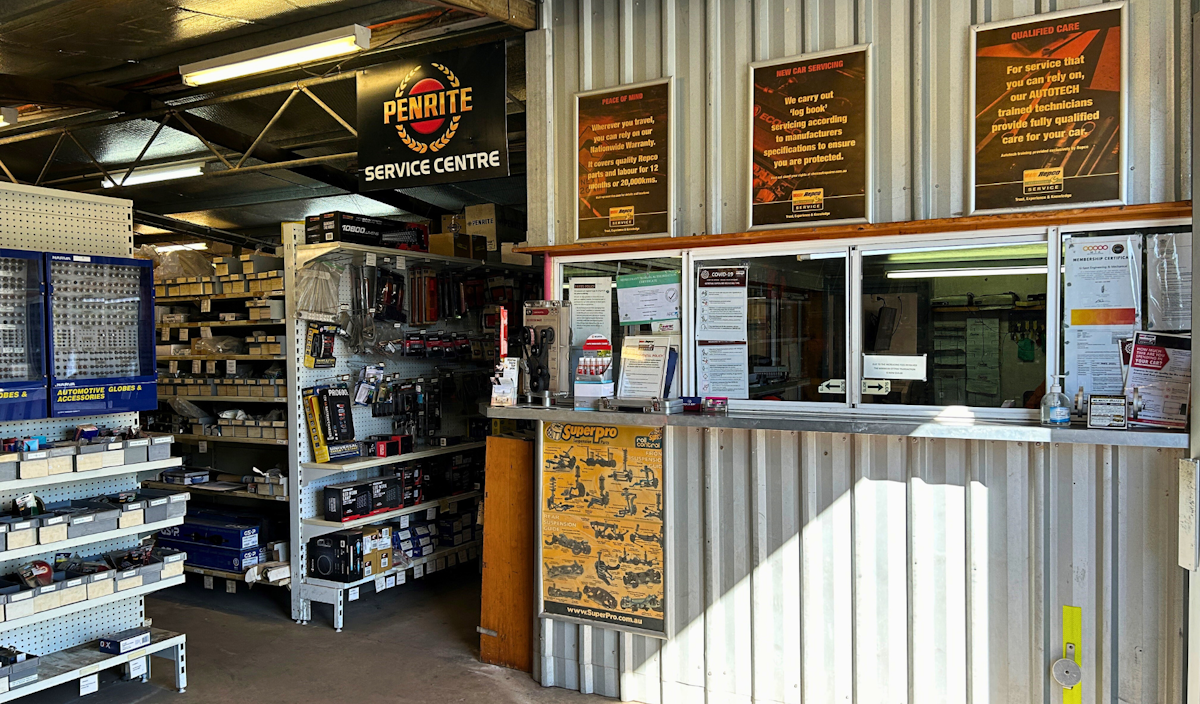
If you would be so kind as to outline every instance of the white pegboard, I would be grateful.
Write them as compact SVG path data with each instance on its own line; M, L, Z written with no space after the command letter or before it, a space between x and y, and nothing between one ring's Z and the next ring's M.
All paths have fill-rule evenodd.
M30 250L122 257L132 256L132 201L16 184L0 184L0 247Z
M132 255L132 201L15 184L0 184L0 247L102 256L127 257ZM144 619L144 598L136 596L0 634L0 645L13 646L38 655L44 655L94 640L101 635L141 625ZM138 413L121 413L81 418L45 419L0 423L0 432L5 437L40 435L56 440L62 438L65 431L78 425L93 423L115 428L137 425ZM136 476L131 474L48 486L32 492L49 502L113 493L136 486ZM79 547L76 551L87 556L129 547L139 541L135 535ZM16 561L0 561L0 571L7 573L31 557ZM18 491L0 495L0 507L6 508ZM49 546L42 558L52 558L55 551Z

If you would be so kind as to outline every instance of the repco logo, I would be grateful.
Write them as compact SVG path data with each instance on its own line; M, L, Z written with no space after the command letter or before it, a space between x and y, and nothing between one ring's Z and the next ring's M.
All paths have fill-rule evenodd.
M437 152L446 147L457 132L462 115L473 110L471 86L462 86L458 77L446 66L435 62L430 64L441 75L423 78L409 85L423 65L416 66L407 74L395 92L395 99L383 102L383 120L385 125L394 124L401 141L415 153Z

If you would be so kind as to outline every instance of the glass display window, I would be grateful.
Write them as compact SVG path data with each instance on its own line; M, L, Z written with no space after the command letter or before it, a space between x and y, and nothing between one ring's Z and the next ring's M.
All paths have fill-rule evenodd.
M1004 240L989 244L939 244L862 251L860 307L862 405L953 406L1036 410L1046 388L1048 246L1045 240L1020 242Z

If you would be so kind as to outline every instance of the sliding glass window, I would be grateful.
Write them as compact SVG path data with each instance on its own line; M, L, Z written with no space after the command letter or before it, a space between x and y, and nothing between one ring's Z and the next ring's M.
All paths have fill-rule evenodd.
M938 245L862 252L861 288L862 404L894 404L916 406L1036 409L1045 392L1047 324L1047 243L1035 242L947 246Z

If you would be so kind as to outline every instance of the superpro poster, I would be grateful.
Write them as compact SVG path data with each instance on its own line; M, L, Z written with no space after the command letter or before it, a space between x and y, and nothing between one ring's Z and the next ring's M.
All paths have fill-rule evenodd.
M866 49L796 58L752 67L751 227L867 219L868 127L868 61Z
M670 81L663 81L576 95L578 148L577 171L577 239L670 234Z
M975 210L1071 206L1076 204L1119 201L1121 197L1122 129L1122 7L1106 10L1056 16L975 31L974 101L973 196Z
M665 635L663 484L663 428L551 422L544 424L542 458L543 507L541 523L543 604L545 614L596 622L610 628L635 631L651 635Z

